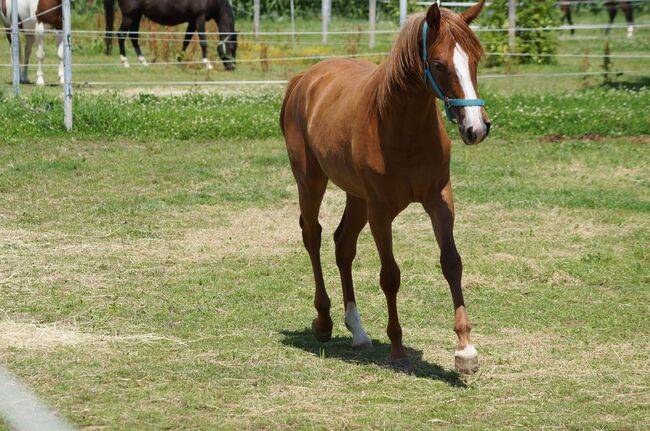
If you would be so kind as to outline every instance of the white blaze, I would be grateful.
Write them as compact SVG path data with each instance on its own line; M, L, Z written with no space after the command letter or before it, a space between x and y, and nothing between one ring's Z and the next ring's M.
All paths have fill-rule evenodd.
M454 51L453 60L457 76L464 94L464 99L478 99L471 77L468 58L464 50L456 43ZM461 108L465 110L464 126L466 130L471 126L477 135L482 136L485 132L484 125L481 116L480 106L469 106Z

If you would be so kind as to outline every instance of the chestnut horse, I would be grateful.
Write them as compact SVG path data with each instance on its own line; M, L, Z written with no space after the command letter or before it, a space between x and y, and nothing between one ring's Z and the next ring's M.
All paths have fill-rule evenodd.
M19 24L25 35L25 45L21 54L20 63L24 65L19 81L24 84L29 83L28 76L28 66L33 44L37 43L37 85L44 85L42 63L45 55L44 48L44 34L46 27L62 30L62 19L61 0L18 0L18 10ZM0 20L6 29L7 38L11 44L11 0L1 0ZM60 82L63 83L63 40L60 30L57 34L57 40L59 63L59 74Z
M489 134L490 122L476 91L477 64L483 52L482 46L469 26L485 5L483 0L460 15L433 4L426 13L409 19L401 31L387 60L379 65L363 61L340 59L324 61L297 75L288 84L280 116L280 123L285 139L291 166L299 191L300 223L304 245L310 257L315 279L315 305L317 315L312 324L313 333L319 341L330 340L333 326L330 316L330 300L325 289L320 260L321 228L318 219L320 205L329 179L346 192L347 198L343 217L334 235L336 259L342 283L346 325L352 334L352 347L369 348L373 344L362 326L355 299L351 270L359 234L368 221L381 261L380 285L387 299L388 315L387 333L391 343L390 361L399 367L409 367L410 363L402 343L402 332L398 317L396 298L400 284L400 271L393 254L392 223L395 217L412 202L420 202L430 217L440 250L442 271L450 287L455 311L454 328L458 338L455 354L456 369L462 372L475 372L478 368L478 355L470 339L470 325L461 288L462 263L453 238L454 209L450 176L450 141L435 97L443 98L449 118L457 117L460 136L466 144L478 144Z

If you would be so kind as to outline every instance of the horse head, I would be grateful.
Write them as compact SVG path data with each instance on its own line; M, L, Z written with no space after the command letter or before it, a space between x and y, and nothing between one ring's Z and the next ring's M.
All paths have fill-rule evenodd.
M460 136L466 144L478 144L488 135L490 128L490 120L483 106L483 100L478 98L477 81L477 67L483 53L482 45L468 25L480 14L486 0L483 0L459 15L446 9L441 9L434 3L428 10L422 26L422 54L427 84L438 98L444 101L448 117L452 120L457 119Z

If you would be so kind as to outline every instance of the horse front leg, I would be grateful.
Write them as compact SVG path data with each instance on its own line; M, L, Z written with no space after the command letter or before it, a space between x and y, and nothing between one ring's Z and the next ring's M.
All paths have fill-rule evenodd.
M400 287L400 270L394 257L392 235L392 222L398 213L386 206L375 202L369 202L368 209L368 218L371 230L381 261L380 284L386 298L388 313L387 334L391 342L390 360L394 367L408 369L412 366L402 343L402 329L399 321L396 298Z
M126 52L125 43L128 32L131 27L133 20L130 15L123 15L119 30L118 31L118 43L120 54L120 61L122 65L126 68L130 67L128 60L126 56Z
M188 25L184 38L182 46L183 58L185 57L185 52L187 49L193 37L193 35L196 30L196 26L194 22L189 22ZM182 61L180 54L177 59L179 62Z
M64 43L63 35L62 31L57 31L56 34L57 51L58 61L59 59L58 73L60 84L64 84Z
M42 64L45 56L44 49L44 26L41 22L36 25L36 33L35 33L37 49L36 53L37 61L37 76L36 85L41 86L45 85L43 74Z
M206 28L206 21L204 16L200 16L197 20L195 25L199 34L200 45L202 52L202 61L205 66L207 70L212 70L213 68L208 58L208 46L205 32Z
M440 248L440 261L443 274L449 285L451 292L454 308L454 330L457 334L458 340L455 351L455 367L457 371L468 374L476 372L479 367L478 354L471 341L470 335L471 327L466 310L461 286L462 268L462 260L456 248L453 234L454 211L451 184L447 183L440 195L434 196L428 201L423 204L431 219L435 236Z

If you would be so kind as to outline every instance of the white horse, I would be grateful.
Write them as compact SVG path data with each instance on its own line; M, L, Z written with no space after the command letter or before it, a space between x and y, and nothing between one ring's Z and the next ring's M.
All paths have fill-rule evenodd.
M50 29L53 27L40 21L37 12L40 0L17 0L19 23L21 29L25 35L25 42L24 51L20 51L20 63L23 67L20 77L21 83L29 83L28 76L28 66L33 44L36 40L37 46L37 50L36 55L38 60L36 85L44 85L42 66L43 60L45 56L44 47L44 40L45 28ZM8 40L11 44L11 0L1 0L0 19L5 28ZM56 36L58 49L59 67L58 75L62 84L63 82L63 40L61 31L57 31Z

